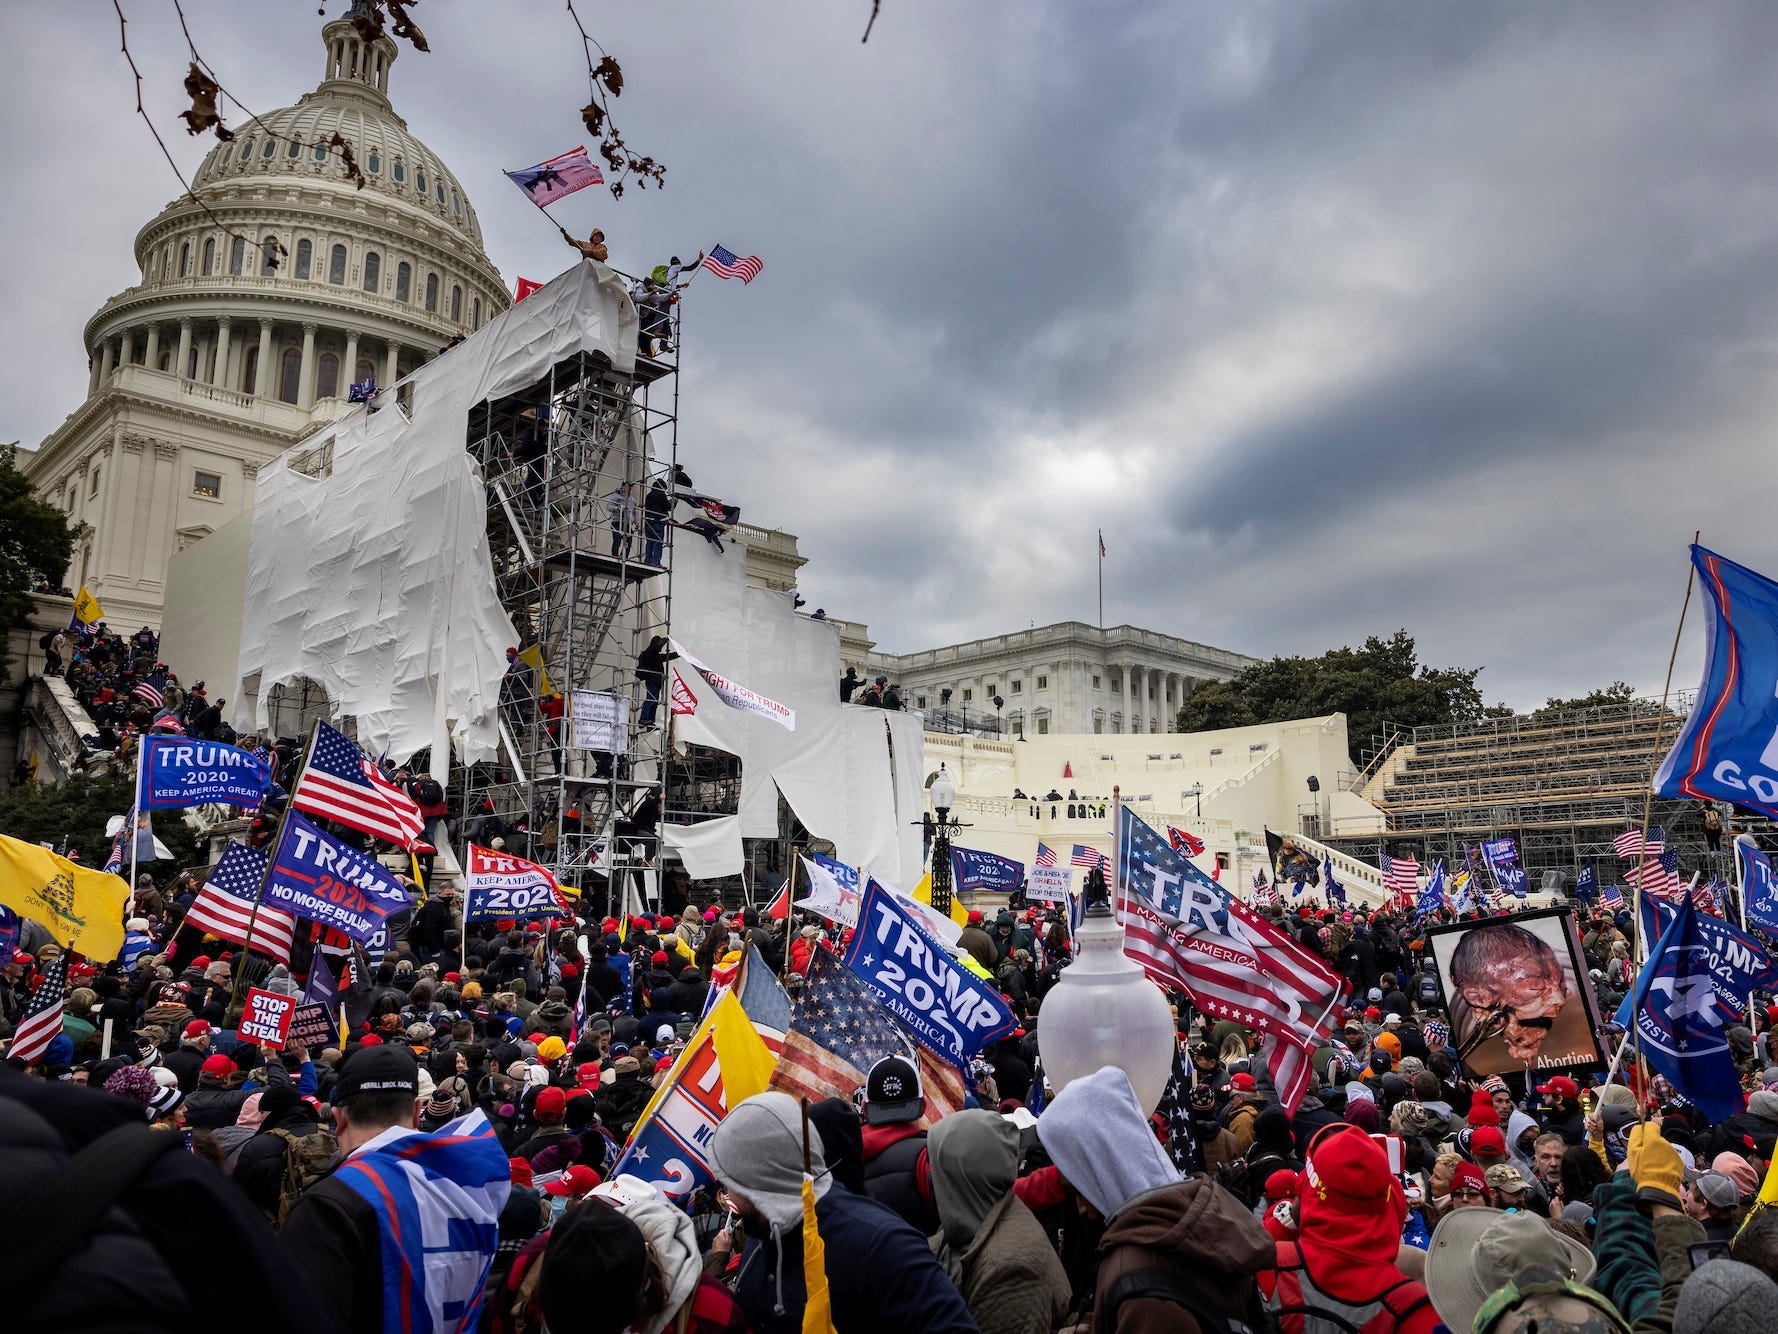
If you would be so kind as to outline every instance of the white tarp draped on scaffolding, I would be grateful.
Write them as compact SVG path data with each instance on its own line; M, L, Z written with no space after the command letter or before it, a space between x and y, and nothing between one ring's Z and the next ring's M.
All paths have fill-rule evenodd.
M682 673L698 704L695 714L675 718L678 738L737 754L743 763L738 830L744 837L776 837L779 793L814 836L833 841L839 858L891 883L913 883L919 877L919 821L924 793L922 734L916 717L839 704L837 685L841 670L836 626L796 615L788 595L746 585L744 550L737 545L722 554L686 533L674 542L673 638L711 668L796 711L796 731L790 732L771 720L728 708L696 672Z
M666 847L678 853L688 876L694 880L712 879L741 874L744 858L739 816L726 816L692 825L661 823L661 834Z
M491 757L496 749L497 699L514 631L496 592L487 538L485 489L478 467L467 451L468 414L476 404L522 390L576 352L602 353L620 373L634 369L638 317L621 278L604 266L585 260L401 382L412 389L409 415L385 392L375 413L358 408L259 471L247 568L234 725L245 731L266 726L271 686L306 676L324 688L336 713L355 717L359 741L369 752L402 760L430 744L436 773L448 738L466 764ZM318 477L291 470L290 460L309 458L331 445L331 468Z

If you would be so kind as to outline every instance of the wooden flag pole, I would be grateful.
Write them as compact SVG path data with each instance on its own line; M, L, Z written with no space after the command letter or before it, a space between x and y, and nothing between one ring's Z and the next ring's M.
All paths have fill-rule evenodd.
M1663 735L1672 678L1695 577L1695 567L1688 554L1687 567L1688 574L1681 612L1670 654L1652 751L1650 775L1642 818L1637 880L1634 887L1633 920L1637 944L1635 954L1639 958L1638 974L1647 961L1649 945L1640 912L1648 862L1648 838L1655 779L1663 753ZM1639 1027L1633 1012L1631 1034L1634 1043L1638 1075L1644 1074ZM1637 1097L1638 1122L1647 1121L1646 1098ZM1694 532L1694 546L1701 540L1701 529Z
M292 796L287 800L283 814L269 846L266 870L254 901L242 947L242 967L235 977L229 1008L232 1013L239 1000L248 956L251 952L257 921L265 892L275 867L277 852L294 806L295 781L290 788ZM305 770L317 739L320 723L318 719L312 728L309 748L305 753L303 766Z

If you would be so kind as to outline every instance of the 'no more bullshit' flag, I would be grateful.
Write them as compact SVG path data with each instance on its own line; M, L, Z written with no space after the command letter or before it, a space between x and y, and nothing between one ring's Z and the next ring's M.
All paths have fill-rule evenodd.
M874 880L867 886L859 907L859 923L845 957L845 963L877 997L886 1010L908 1028L920 1042L949 1063L962 1066L983 1047L1015 1026L1015 1018L996 992L969 972L920 926L906 904Z
M381 863L338 842L294 810L288 814L272 863L262 901L294 914L330 926L362 944L376 934L388 914L409 906L410 896Z

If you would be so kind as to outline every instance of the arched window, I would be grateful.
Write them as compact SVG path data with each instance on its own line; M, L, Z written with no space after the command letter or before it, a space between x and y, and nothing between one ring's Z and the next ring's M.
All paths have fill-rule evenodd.
M425 174L423 169L416 169L415 179L417 191L422 195L426 194L427 186Z
M245 248L245 237L235 236L232 240L230 250L229 271L232 276L239 276L243 272Z
M262 253L261 276L274 276L277 270L279 261L277 237L268 234L262 242Z
M212 237L205 240L202 256L202 276L211 276L214 267L215 251L215 239Z
M479 297L473 299L472 306L472 317L471 324L472 328L479 328L481 324L481 302Z
M374 378L376 372L372 362L366 359L360 358L357 363L354 372L354 383L361 384Z
M408 262L403 261L398 264L396 280L396 299L401 302L406 303L411 300L411 267Z
M347 251L344 245L337 244L332 247L330 254L328 282L337 285L341 285L345 282L347 258Z
M392 169L394 179L398 184L404 182L406 178L404 163L398 159L394 161Z
M169 278L172 272L172 247L170 242L163 250L160 260L158 275L162 280Z
M299 140L292 139L288 147L287 156L291 159L297 158L300 154L302 145Z
M462 290L460 286L454 284L451 290L450 315L451 321L460 322L462 315Z
M221 156L218 161L219 166L226 165L230 160L234 149L234 145L230 144L225 146Z
M283 354L281 369L279 398L285 403L296 404L299 400L301 364L301 353L295 348L287 348Z
M257 392L259 347L250 343L247 348L243 364L242 392L251 394Z
M308 239L298 240L296 251L296 258L295 277L302 279L308 279L311 275L312 254L313 250L312 244Z
M442 205L446 202L445 191L442 181L436 184L436 195L437 201Z
M452 190L452 203L453 213L457 216L461 217L461 201L457 191Z
M190 268L191 251L190 242L181 243L178 273L178 277L183 278L189 276Z
M340 365L339 358L330 351L319 356L318 373L317 398L337 397L339 388L338 381Z
M276 144L274 139L268 138L265 144L261 154L262 159L269 159L274 156Z
M379 292L380 278L380 256L375 252L367 252L364 258L363 268L364 272L363 283L363 290L373 294Z
M323 141L318 141L314 147L314 160L318 162L325 162L328 156L329 149L327 143Z
M381 167L381 160L379 155L374 149L368 156L366 164L367 171L372 174L379 174Z
M438 301L438 279L436 274L430 274L426 277L424 308L429 313L436 313Z
M244 165L249 161L252 155L254 141L249 139L241 143L238 160L239 164Z

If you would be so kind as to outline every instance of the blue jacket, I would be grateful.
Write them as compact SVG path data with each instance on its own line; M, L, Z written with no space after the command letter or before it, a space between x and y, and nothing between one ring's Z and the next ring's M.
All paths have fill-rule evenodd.
M836 1334L977 1334L978 1327L961 1296L921 1235L889 1208L873 1200L852 1194L836 1184L816 1205L817 1221L823 1244ZM770 1240L749 1239L743 1255L735 1294L756 1334L800 1334L805 1296L800 1227L783 1235L782 1266ZM781 1271L783 1315L775 1314Z

